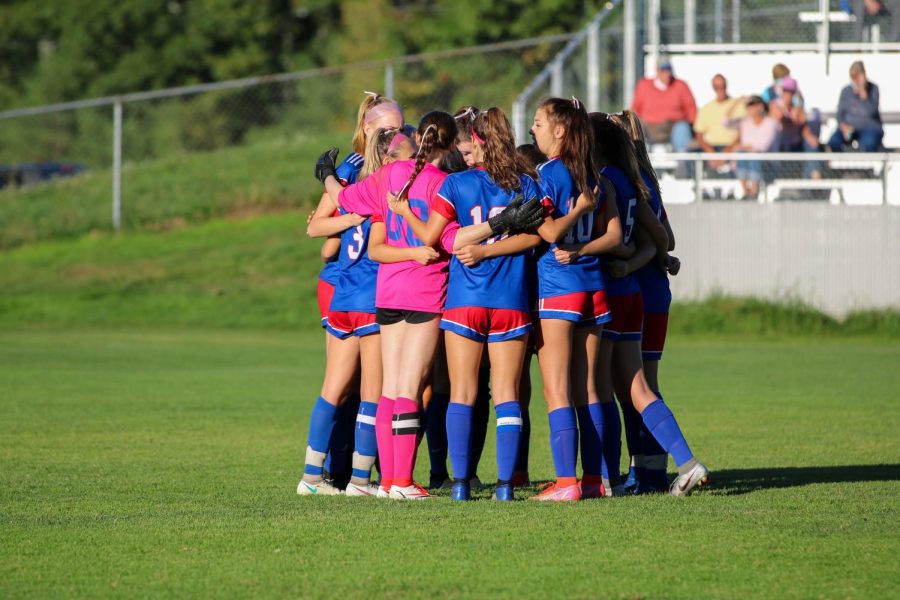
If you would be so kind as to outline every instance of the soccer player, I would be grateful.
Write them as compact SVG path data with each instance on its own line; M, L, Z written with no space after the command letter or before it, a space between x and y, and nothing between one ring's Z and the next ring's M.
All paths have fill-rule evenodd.
M484 347L487 343L491 366L490 374L497 416L497 457L498 479L494 499L513 500L512 477L515 467L522 426L519 386L528 333L532 328L528 307L527 270L527 252L542 241L536 234L521 234L499 245L500 236L492 236L477 247L466 246L451 260L447 302L440 326L444 331L451 386L451 399L447 414L447 433L454 478L451 494L452 500L470 500L473 411L481 384L479 375ZM418 219L407 206L399 205L398 211L410 224L415 234L426 243L432 243L443 229L454 221L464 227L487 223L520 197L539 199L542 193L532 178L535 171L517 158L511 126L500 108L492 108L478 114L471 124L473 170L447 176L438 194L439 199L427 224ZM542 211L536 206L534 226L543 222ZM477 252L478 261L470 260Z
M641 360L640 331L643 321L642 299L636 278L628 273L616 273L619 277L606 277L614 317L604 331L601 342L598 381L612 381L624 411L626 428L632 427L632 435L639 435L640 427L635 424L636 417L629 417L629 410L633 408L661 448L653 454L667 453L672 455L680 472L669 489L671 494L677 496L688 495L695 487L705 485L709 479L708 469L693 455L673 415L662 399L650 388L645 377ZM591 118L597 157L603 177L613 185L603 187L605 194L615 196L607 200L616 202L625 225L622 245L611 253L617 258L630 258L635 249L627 248L637 224L646 231L661 262L667 257L668 239L664 229L649 205L649 191L641 178L633 144L626 132L605 113L592 113ZM604 442L604 459L611 494L624 493L619 473L618 454L607 454ZM601 384L601 401L614 406L609 389Z
M340 357L346 364L339 367L330 360L326 361L326 382L332 382L328 389L323 385L323 394L328 400L318 399L311 416L306 472L298 487L299 494L334 494L351 480L356 481L355 488L363 489L361 477L352 475L353 462L359 462L359 457L350 456L354 447L354 438L359 437L360 413L372 412L372 406L361 404L356 384L349 382L345 386L343 370L351 369L354 375L359 365L359 348L350 352L356 358ZM374 265L367 263L364 248L367 243L368 225L358 215L334 212L332 203L326 192L308 225L307 233L314 237L329 237L325 245L338 241L340 256L325 267L319 281L319 302L323 325L327 328L327 317L337 285L342 275L354 280L348 273L362 273L367 269L374 274ZM369 174L389 150L388 146L393 139L370 140L375 131L394 130L403 126L403 115L396 102L368 91L358 111L357 127L353 139L353 151L334 171L341 185L348 185ZM326 357L338 329L333 329L326 336ZM367 140L379 142L371 145L368 166L363 155L367 150ZM356 292L344 293L343 303ZM328 368L342 370L329 376ZM342 236L337 240L331 239L335 235ZM378 397L380 390L370 400Z
M647 251L642 258L637 253L624 264L628 273L633 272L638 282L643 300L644 312L641 345L644 371L649 387L658 397L662 398L658 381L658 371L666 337L669 310L672 298L667 273L670 268L676 274L681 262L669 255L664 266L655 260L655 252ZM665 491L669 488L666 472L667 457L646 428L642 425L639 440L639 455L633 456L624 488L638 494ZM621 113L612 115L612 119L626 131L633 141L641 176L650 193L649 202L651 209L666 230L669 252L675 249L675 238L662 201L658 179L648 156L641 122L633 112L626 110Z
M577 398L580 404L587 404L594 384L592 374L600 325L609 320L599 259L596 255L574 256L565 264L556 259L556 243L586 243L595 237L595 220L600 208L594 196L595 181L590 128L586 111L577 99L548 98L541 103L535 114L531 131L539 150L550 158L538 168L548 217L538 230L539 235L550 244L537 259L539 286L537 352L542 375L550 425L550 441L557 480L531 499L542 501L569 501L601 495L599 438L592 423L582 423L583 466L586 474L584 485L579 485L576 476L578 441L578 424L573 398Z
M423 265L409 260L393 263L383 262L378 270L376 293L376 320L381 329L384 372L383 389L376 416L376 433L382 478L379 495L400 499L421 499L430 497L428 492L412 480L419 425L419 395L431 366L438 338L439 320L446 291L447 260L443 258ZM416 134L419 149L415 160L398 161L385 166L360 184L343 188L334 176L334 168L323 154L316 169L335 203L345 210L372 216L373 220L384 223L388 247L405 249L423 246L412 234L404 220L388 209L387 194L409 195L410 206L426 220L436 195L446 176L436 165L453 146L457 131L452 115L435 111L423 116Z

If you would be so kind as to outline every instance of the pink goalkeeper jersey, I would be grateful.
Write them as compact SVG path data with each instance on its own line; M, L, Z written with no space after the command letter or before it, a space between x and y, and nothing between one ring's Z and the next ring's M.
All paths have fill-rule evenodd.
M436 262L426 266L414 261L408 261L379 265L376 288L376 307L380 308L438 313L442 312L446 295L449 255ZM415 167L415 160L393 162L384 166L361 182L344 188L339 194L339 205L346 211L372 217L373 221L385 222L387 245L400 248L411 248L425 245L413 233L409 225L403 218L389 210L387 199L388 192L397 193L402 189ZM437 201L437 194L447 175L428 162L419 174L408 193L410 207L421 220L427 222L433 203ZM441 247L446 248L449 229L442 236Z

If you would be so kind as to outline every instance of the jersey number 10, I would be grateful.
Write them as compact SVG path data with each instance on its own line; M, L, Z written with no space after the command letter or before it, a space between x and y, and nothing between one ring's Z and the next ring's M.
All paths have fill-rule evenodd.
M482 215L483 211L483 206L475 206L470 211L470 215L474 224L480 224L484 222ZM489 219L501 213L506 208L504 205L499 207L492 207L488 214L488 219ZM506 235L489 238L487 239L486 243L491 244L500 239L508 236Z

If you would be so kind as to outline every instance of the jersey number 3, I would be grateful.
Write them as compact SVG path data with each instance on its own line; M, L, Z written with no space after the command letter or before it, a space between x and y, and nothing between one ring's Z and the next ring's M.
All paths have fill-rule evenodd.
M355 261L360 257L365 240L362 224L355 227L352 237L353 242L347 244L347 252L350 259Z

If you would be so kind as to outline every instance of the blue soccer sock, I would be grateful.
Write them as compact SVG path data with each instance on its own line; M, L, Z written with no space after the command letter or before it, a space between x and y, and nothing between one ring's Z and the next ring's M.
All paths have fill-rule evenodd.
M353 460L352 458L352 469L351 482L358 485L364 485L369 482L372 467L375 461L377 450L377 444L375 430L375 417L378 405L374 402L362 401L359 406L356 421Z
M471 434L473 408L464 404L451 402L448 406L446 420L449 455L453 473L454 480L468 480L469 474Z
M522 430L522 415L520 406L518 401L510 401L495 406L497 420L496 433L496 448L498 475L498 485L509 482L512 478L516 462L516 457L519 447L519 441Z
M636 467L641 467L642 458L644 454L644 450L641 444L641 438L640 434L643 423L641 416L630 401L619 399L621 406L627 449L630 458L634 459L634 463Z
M600 483L602 479L602 446L601 435L602 419L600 405L595 403L577 407L576 411L580 436L581 459L583 474L583 481L587 483Z
M519 440L519 447L516 461L515 472L528 473L528 466L530 447L530 435L531 431L530 412L526 407L522 412L522 429Z
M660 490L668 487L667 468L668 456L665 450L651 433L642 421L640 436L643 453L642 473L639 478L645 488L653 490ZM657 394L660 400L664 399Z
M316 482L322 479L325 458L335 421L336 407L320 396L316 402L311 413L304 471L304 479L311 482Z
M693 455L672 413L662 399L658 399L647 406L641 415L644 423L650 432L664 450L673 457L676 465L680 467L693 459Z
M484 448L490 416L491 399L490 386L490 369L480 369L478 390L472 416L472 427L468 469L469 479L477 474L477 470Z
M602 420L601 427L602 453L603 457L602 470L603 479L616 486L620 480L620 472L622 426L617 403L613 401L599 403L599 408Z
M578 446L578 433L575 408L567 407L554 410L549 413L550 439L551 448L557 480L565 479L567 484L573 484L576 478L576 469Z
M446 422L446 416L449 400L448 395L444 394L433 393L426 411L425 420L425 430L430 461L430 471L433 477L445 478L448 476L447 467L448 445Z
M335 423L328 446L328 455L325 466L325 471L341 486L350 478L352 467L352 458L356 421L360 399L359 393L351 393L336 410L334 419Z

